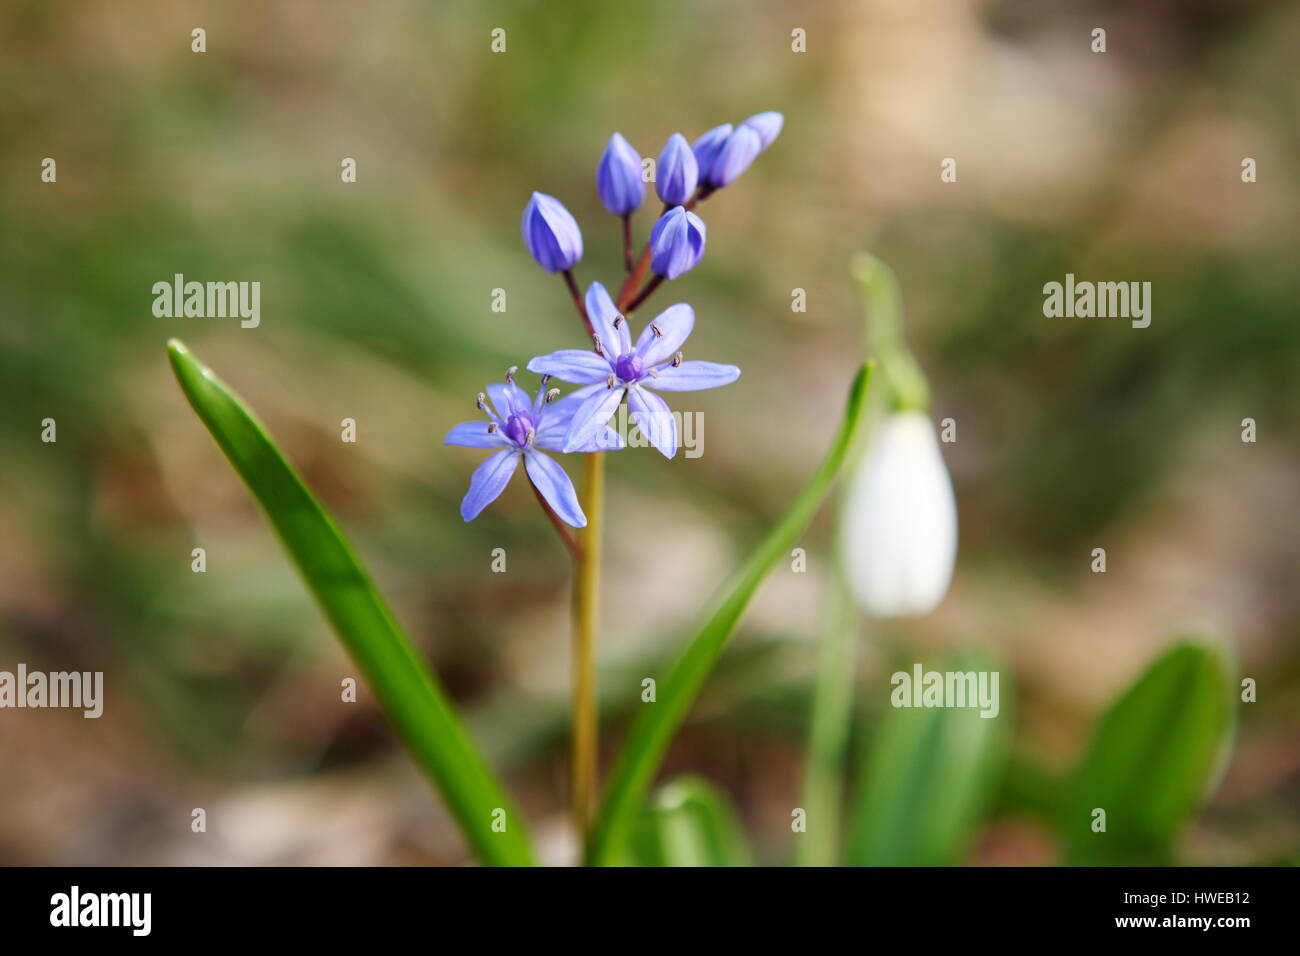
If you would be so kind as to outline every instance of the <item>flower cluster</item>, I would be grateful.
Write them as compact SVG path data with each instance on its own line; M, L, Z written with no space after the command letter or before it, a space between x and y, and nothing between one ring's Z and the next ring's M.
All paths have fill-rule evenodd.
M502 493L521 460L533 488L550 513L572 527L585 527L586 519L567 473L546 451L563 454L616 450L627 443L608 423L622 402L646 439L667 458L673 458L679 445L676 420L659 392L697 391L731 384L741 375L737 366L685 359L682 349L694 326L694 310L684 302L668 307L644 327L634 342L628 318L665 280L675 280L698 265L705 252L707 229L693 207L716 191L733 183L780 134L782 114L764 111L736 125L718 125L690 143L679 132L670 136L655 162L654 189L664 206L638 259L633 257L630 218L644 202L646 181L642 157L620 133L612 134L597 167L596 188L605 209L622 219L626 277L615 297L596 281L581 295L572 271L584 254L583 236L576 220L557 198L534 191L522 214L521 233L529 253L545 271L562 275L587 332L592 347L564 349L531 359L525 367L542 378L533 400L513 382L518 368L508 370L504 384L491 385L476 401L488 420L455 425L444 439L447 444L495 450L474 472L460 512L469 522ZM549 383L554 379L580 387L563 397Z

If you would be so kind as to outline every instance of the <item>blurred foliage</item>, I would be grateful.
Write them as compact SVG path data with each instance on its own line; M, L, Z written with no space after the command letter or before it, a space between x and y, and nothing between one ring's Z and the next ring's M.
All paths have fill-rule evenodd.
M347 532L489 749L526 788L533 816L559 811L564 597L557 546L523 490L468 527L455 515L474 457L439 445L447 426L473 415L473 394L510 364L581 339L559 281L536 270L518 240L518 213L535 187L563 199L585 229L581 282L618 276L617 226L596 199L593 168L615 128L648 156L676 129L689 136L767 108L786 113L783 137L743 179L702 206L711 241L703 266L659 293L663 305L689 298L700 318L692 356L741 364L742 381L699 400L709 425L703 459L666 463L628 454L611 463L613 529L605 658L611 699L667 647L807 476L862 351L848 257L866 247L897 269L909 308L908 336L935 389L934 415L959 420L959 443L946 448L962 515L961 563L948 607L934 622L890 633L930 656L968 637L994 646L1017 676L1019 750L1073 754L1093 709L1160 635L1202 617L1242 637L1242 669L1270 676L1269 692L1242 714L1239 776L1198 837L1203 858L1241 860L1297 841L1300 773L1288 731L1300 716L1295 514L1300 476L1300 272L1300 76L1293 64L1300 14L1282 1L1051 5L1012 0L899 7L834 0L798 12L810 52L789 53L792 14L782 3L375 3L338 9L300 0L263 6L15 0L0 16L0 501L0 661L105 670L115 701L89 745L66 741L45 723L0 724L19 784L1 799L0 857L33 863L66 860L42 769L73 799L91 756L107 755L130 772L98 783L150 820L192 780L253 782L329 773L379 758L394 746L372 702L341 714L333 704L345 665L254 511L169 382L161 344L180 334L248 396ZM765 863L785 854L819 585L809 574L808 598L775 578L733 648L742 655L760 638L790 639L779 667L737 668L706 694L667 768L725 777ZM1041 287L1064 276L1153 282L1154 322L1139 332L1121 321L1044 319ZM174 276L262 281L262 324L152 317L151 285ZM1102 540L1125 554L1101 586L1079 558ZM1112 45L1104 57L1087 52L1088 30L1105 20ZM362 441L341 447L336 430L343 415L358 416ZM957 156L959 183L939 184L937 161ZM490 575L487 554L506 546L511 573ZM1245 416L1259 421L1259 445L1236 440ZM824 518L807 537L813 566L828 529ZM1240 183L1239 160L1259 159L1259 183ZM358 158L358 183L339 182L341 157ZM210 551L206 575L188 569L196 543ZM44 417L58 419L58 445L38 442ZM508 30L508 54L490 53L489 30ZM190 53L190 29L208 29L208 53ZM58 159L58 184L38 180L44 156ZM808 313L790 312L791 288L808 291ZM1041 846L1014 845L1010 859L1047 857ZM490 311L492 289L508 290L509 312Z

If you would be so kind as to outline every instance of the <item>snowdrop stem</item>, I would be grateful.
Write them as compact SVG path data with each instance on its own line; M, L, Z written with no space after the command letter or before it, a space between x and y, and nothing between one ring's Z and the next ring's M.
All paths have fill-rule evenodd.
M852 262L851 270L860 287L867 319L867 337L878 361L886 385L887 401L891 410L928 412L930 403L928 382L904 341L901 295L897 279L892 269L880 259L867 253L858 253Z
M818 656L801 800L810 818L821 821L798 841L797 863L802 866L841 866L839 848L844 845L841 836L841 808L844 792L844 767L850 733L856 640L855 614L841 570L837 564L828 583L823 628L819 637Z
M598 727L595 655L599 610L600 569L602 554L604 479L604 454L599 452L584 454L584 499L581 504L589 522L582 534L581 549L574 553L572 713L572 742L571 781L574 822L580 841L585 841L596 792L598 745Z

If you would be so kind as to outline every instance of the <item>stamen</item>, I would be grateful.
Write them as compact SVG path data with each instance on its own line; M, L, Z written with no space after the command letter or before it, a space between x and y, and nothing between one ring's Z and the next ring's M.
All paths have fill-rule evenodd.
M605 354L600 337L597 335L593 334L594 350L600 357L605 357Z
M536 435L536 428L531 427L527 430L525 442L526 445L532 445Z
M656 323L651 323L651 329L655 337L662 337L662 332Z
M678 351L675 355L672 361L672 366L675 368L680 367L683 361L684 356L682 351Z
M613 389L616 385L617 380L615 375L612 371L607 377L606 381L607 389Z
M624 316L620 315L616 315L613 321L613 325L616 331L617 330L621 329L621 325L625 320Z
M546 392L545 400L547 404L552 404L560 397L560 388L553 388Z
M476 397L476 405L479 410L486 410L486 396L483 392L479 392Z
M659 370L655 367L648 368L648 374L653 378L657 378L659 374Z
M551 374L544 374L541 378L540 383L543 388L547 385L552 378Z
M488 423L487 430L489 434L495 434L498 429L498 425L495 421Z
M511 366L506 370L505 381L509 384L514 384L514 376L518 370L518 366Z

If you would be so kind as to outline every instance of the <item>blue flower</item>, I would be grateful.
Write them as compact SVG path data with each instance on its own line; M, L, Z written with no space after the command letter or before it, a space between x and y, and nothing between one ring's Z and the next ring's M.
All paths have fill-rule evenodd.
M586 295L587 310L595 332L595 351L570 349L535 358L527 364L530 371L587 387L577 389L565 400L581 402L572 413L561 448L565 451L583 451L609 440L608 422L625 396L632 418L643 434L666 457L673 458L678 446L677 425L666 402L652 391L692 391L719 387L736 381L741 374L737 366L700 361L684 361L680 348L693 329L694 311L688 304L674 304L654 319L633 345L628 324L601 283L592 283Z
M477 397L478 407L487 414L488 421L464 422L453 427L444 439L445 444L497 450L476 469L459 511L466 522L471 521L503 492L522 458L530 482L560 518L573 527L582 528L587 523L571 481L562 467L539 449L560 452L574 413L586 398L575 394L558 399L559 389L547 389L548 380L545 376L533 402L513 381L514 368L507 373L505 384L488 385L491 405L482 392ZM595 428L586 447L576 447L569 450L588 451L623 447L622 438L606 427L604 434Z
M523 213L521 224L523 240L535 260L547 271L553 273L570 270L582 259L583 245L581 232L575 220L562 203L550 196L535 191Z
M783 126L783 114L775 111L765 111L748 118L741 124L751 127L758 133L764 151L778 138Z
M698 180L698 166L696 157L690 145L680 133L674 133L668 140L658 158L656 169L656 190L659 197L665 204L671 206L684 204L694 194Z
M702 135L693 143L692 148L697 160L698 168L701 181L707 185L713 185L710 176L712 167L717 156L733 132L732 124L722 124L708 131Z
M641 170L642 158L620 133L615 132L611 137L599 163L597 175L598 192L606 208L615 215L624 216L634 212L641 204L644 198L645 186Z
M728 185L740 176L752 163L756 157L777 139L783 126L783 114L773 111L765 111L748 118L733 130L730 125L718 126L702 135L693 146L699 166L701 183L713 188L720 188Z
M675 279L694 268L701 260L705 250L706 240L706 228L704 223L697 215L681 206L676 206L658 219L651 231L650 246L652 255L651 266L653 272L670 280Z

